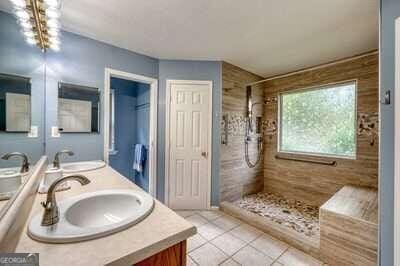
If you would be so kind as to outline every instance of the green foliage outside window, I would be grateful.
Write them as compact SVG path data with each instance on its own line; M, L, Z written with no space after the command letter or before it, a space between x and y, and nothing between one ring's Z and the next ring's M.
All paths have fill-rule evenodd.
M311 153L351 157L355 157L356 149L355 135L356 127L355 117L356 113L356 82L341 84L321 88L281 94L280 102L280 151L285 152Z

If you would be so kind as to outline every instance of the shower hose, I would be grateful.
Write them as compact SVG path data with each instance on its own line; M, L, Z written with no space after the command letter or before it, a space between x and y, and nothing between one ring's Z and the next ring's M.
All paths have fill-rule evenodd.
M254 168L259 162L263 153L263 138L259 136L258 138L257 136L257 151L258 149L257 157L255 162L251 162L249 156L249 144L251 141L251 137L249 133L250 133L251 123L246 123L247 126L245 140L245 160L249 168Z

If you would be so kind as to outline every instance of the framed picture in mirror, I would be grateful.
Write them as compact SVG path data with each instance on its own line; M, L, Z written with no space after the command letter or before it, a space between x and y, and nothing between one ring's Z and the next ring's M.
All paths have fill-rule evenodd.
M58 88L58 125L60 133L99 133L100 93L98 88L84 86L60 82L59 81Z
M15 133L21 132L22 133L30 132L31 122L31 82L29 77L25 77L14 75L0 73L0 131Z

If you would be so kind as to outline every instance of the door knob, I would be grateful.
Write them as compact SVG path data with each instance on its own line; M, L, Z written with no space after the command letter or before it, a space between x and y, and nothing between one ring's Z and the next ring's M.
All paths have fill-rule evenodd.
M209 157L208 156L208 153L204 151L200 154L205 158Z

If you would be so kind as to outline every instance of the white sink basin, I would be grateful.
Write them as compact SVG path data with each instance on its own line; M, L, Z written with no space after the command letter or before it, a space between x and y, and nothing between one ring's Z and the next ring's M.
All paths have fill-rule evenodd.
M0 200L10 199L22 184L22 176L20 172L20 168L4 168L0 169Z
M62 168L64 173L72 173L79 172L90 171L98 169L103 167L106 165L104 161L85 161L81 162L65 163L61 164L61 168Z
M9 177L14 175L19 174L20 170L20 168L1 168L0 171L0 178L4 178Z
M152 197L146 193L141 191L127 190L104 190L90 193L87 193L61 201L58 205L59 209L60 219L57 224L50 226L41 226L42 212L34 216L30 222L28 229L28 235L32 238L39 241L53 243L66 243L82 241L97 238L123 230L141 221L151 213L154 205L154 201Z

